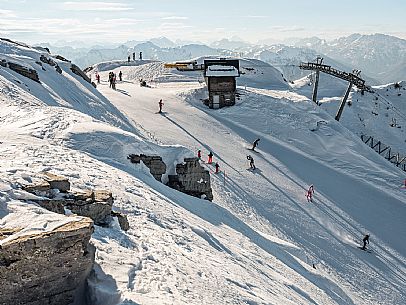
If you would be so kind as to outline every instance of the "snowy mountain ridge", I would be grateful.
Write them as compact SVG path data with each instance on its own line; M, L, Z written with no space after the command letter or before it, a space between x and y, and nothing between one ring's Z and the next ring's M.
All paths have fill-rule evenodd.
M347 68L346 70L358 69L362 70L364 75L374 81L371 85L383 84L400 81L406 79L404 71L406 59L406 41L397 37L380 34L369 35L354 34L330 41L316 37L301 39L289 44L274 43L270 44L252 44L242 41L237 38L231 39L223 39L212 43L208 46L202 43L185 44L179 45L164 37L152 39L148 42L130 41L114 48L95 47L91 50L66 48L48 46L52 52L59 53L68 58L72 58L75 63L84 68L102 61L117 60L123 60L134 51L137 55L142 51L145 59L168 61L188 60L195 57L207 55L226 55L246 57L254 57L265 61L281 69L289 80L293 80L305 76L298 70L292 73L290 65L296 65L301 61L313 61L319 55L324 57L327 61ZM288 61L289 65L285 66Z
M344 110L342 122L336 122L330 114L336 107L339 97L333 92L323 100L320 108L309 100L306 89L290 87L277 69L257 59L243 59L241 65L246 71L239 80L238 99L235 106L216 110L207 109L200 100L207 97L206 89L197 76L162 68L162 62L147 61L128 66L117 62L95 65L103 80L97 89L70 71L70 63L53 58L63 70L61 74L45 65L44 70L36 63L41 55L52 56L43 51L0 41L0 57L36 69L41 83L37 83L5 67L0 66L0 152L2 159L0 166L0 227L6 227L21 209L26 193L18 187L47 169L67 177L82 189L110 188L115 196L114 208L129 215L130 231L122 232L114 222L111 227L96 227L91 241L96 247L96 263L89 284L90 305L150 304L401 304L406 302L406 247L397 237L406 235L404 220L406 213L404 191L398 186L403 180L404 173L364 144L357 133L361 123L364 132L379 132L394 144L403 138L403 128L392 129L386 124L393 112L383 105L387 101L403 114L404 84L376 87L376 95L351 92L352 105ZM126 158L131 152L162 155L170 174L183 158L195 155L196 149L202 149L204 160L208 151L213 151L215 161L220 163L221 172L216 175L212 164L200 163L211 172L214 201L210 202L180 193L155 180L144 165L132 165ZM117 83L117 91L108 87L107 78L109 71L122 71L124 80ZM371 233L371 253L358 250L363 233ZM307 202L304 195L311 183L315 186L314 202ZM149 87L139 87L139 77L158 80ZM252 171L247 164L246 155L252 153L258 170ZM261 138L257 153L248 150L256 137ZM164 100L164 114L156 114L159 98ZM320 121L326 122L314 131L310 130ZM372 114L373 109L380 111L378 116Z

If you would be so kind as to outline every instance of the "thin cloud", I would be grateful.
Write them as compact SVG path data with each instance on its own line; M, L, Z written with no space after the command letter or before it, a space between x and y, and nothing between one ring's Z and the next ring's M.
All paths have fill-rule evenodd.
M249 16L245 16L245 18L260 19L270 18L268 17L270 16L260 15L247 15Z
M134 8L124 3L114 2L64 2L63 5L63 9L67 10L82 11L126 11L133 10Z
M161 19L166 20L187 20L190 18L183 16L169 16L165 17L161 18Z
M13 11L9 10L0 9L0 17L5 18L15 18L16 16L16 15Z
M272 32L273 31L282 32L299 32L307 30L303 27L295 26L275 26L271 27Z

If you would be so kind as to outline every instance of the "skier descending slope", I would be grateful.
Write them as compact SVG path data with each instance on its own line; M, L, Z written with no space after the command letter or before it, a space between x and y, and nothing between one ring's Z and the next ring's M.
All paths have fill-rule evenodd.
M369 246L369 236L371 235L367 234L366 234L363 239L363 247L360 249L365 250L366 250L366 244L368 243Z
M220 167L218 163L216 161L215 166L215 173L218 174L219 172L219 167Z
M252 150L255 151L255 149L258 145L258 142L261 140L259 138L257 139L253 142L253 145Z
M250 155L248 155L247 158L248 161L249 159L249 164L251 169L255 170L256 168L255 166L253 157Z
M311 184L306 194L306 197L308 202L312 202L312 197L314 193L314 186L312 185Z

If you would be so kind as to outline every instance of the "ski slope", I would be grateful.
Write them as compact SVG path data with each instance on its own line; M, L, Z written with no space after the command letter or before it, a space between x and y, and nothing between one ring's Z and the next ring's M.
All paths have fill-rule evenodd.
M372 302L388 302L388 295L377 297L376 290L380 287L399 289L400 295L404 294L401 282L396 288L391 284L404 277L404 247L398 241L399 235L392 232L406 232L403 221L405 210L403 194L399 186L403 176L400 171L361 142L357 136L336 122L325 112L314 107L308 99L293 92L250 88L246 90L240 89L242 97L235 107L215 111L206 109L200 101L206 96L198 83L185 94L184 90L194 86L189 83L162 83L153 88L141 88L134 84L125 82L117 87L126 92L125 96L102 85L100 89L116 106L137 122L163 144L179 143L194 151L201 149L205 152L213 151L224 172L218 177L214 177L215 202L228 209L261 232L295 242L301 249L300 259L320 265L321 269L329 270L334 280L329 279L329 284L340 282L335 288L341 290L336 299L331 292L326 294L338 303L369 303L363 298L370 293ZM374 249L377 254L371 257L356 249L357 241L367 231L375 237ZM254 172L247 170L248 164L245 157L250 153L247 149L256 137L261 137L260 153L254 155L258 170ZM310 183L316 185L316 203L310 205L305 202L304 196L305 190ZM375 266L395 266L399 263L403 266L399 274L396 266L393 271L394 277L390 279L379 271ZM315 133L308 129L320 119L328 123ZM162 98L165 102L163 115L156 114L158 100ZM282 262L297 271L297 264L285 257ZM347 281L359 283L364 287L357 292L358 288L347 287ZM281 259L276 253L261 242L260 247ZM315 279L307 278L311 283Z
M304 96L279 84L272 69L263 70L259 82L254 76L239 88L239 98L235 106L218 110L209 110L200 101L208 95L197 76L162 70L156 62L135 66L114 66L114 72L122 71L124 81L117 84L117 90L110 89L107 83L108 70L100 69L102 82L96 90L64 69L58 84L40 85L4 69L0 69L0 153L2 160L0 167L0 226L8 225L17 216L24 217L23 201L28 195L17 187L33 180L43 171L48 170L68 177L76 188L108 188L115 196L114 209L127 213L131 229L127 232L121 231L115 222L110 228L96 227L92 240L97 249L95 271L89 281L89 296L93 305L135 304L406 304L406 246L401 242L406 233L404 189L400 187L404 176L402 172L362 143L355 131L336 121L321 107L317 107ZM194 156L199 148L205 157L210 150L214 152L214 161L220 164L221 174L213 174L213 165L203 164L211 171L214 200L210 202L185 195L167 187L153 178L146 167L129 163L126 156L131 153L160 154L173 174L175 165L187 156ZM11 53L26 57L23 61L26 65L34 62L41 52L14 46ZM363 234L371 233L371 253L358 250ZM315 185L314 203L306 202L305 193L310 183ZM148 88L139 86L138 80L147 76L157 80ZM250 170L246 157L249 153L254 157L257 170ZM261 138L257 153L248 150L256 137ZM49 89L60 97L58 104L47 99ZM71 95L92 97L92 103L80 98L72 104ZM59 77L56 72L46 71L43 80ZM164 101L163 114L157 113L160 98ZM65 78L77 84L74 88L65 86ZM311 131L319 120L326 121L317 130Z

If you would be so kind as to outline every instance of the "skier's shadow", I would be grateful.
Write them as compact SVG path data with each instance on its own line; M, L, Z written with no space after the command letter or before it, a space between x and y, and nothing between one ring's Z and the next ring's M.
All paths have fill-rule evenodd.
M126 91L121 89L117 89L115 90L121 93L130 97L132 96Z
M172 119L167 116L166 117L166 112L162 112L161 114L168 120L175 125L185 132L188 135L192 138L208 151L213 151L210 147L203 143L187 130L182 126L178 123L176 122ZM214 156L220 160L221 162L225 164L231 168L235 171L239 173L240 172L233 167L233 166L228 163L217 154L213 152Z
M266 177L262 174L262 170L258 168L252 169L254 168L249 168L245 169L249 172L252 172L253 174L257 174L263 177Z

